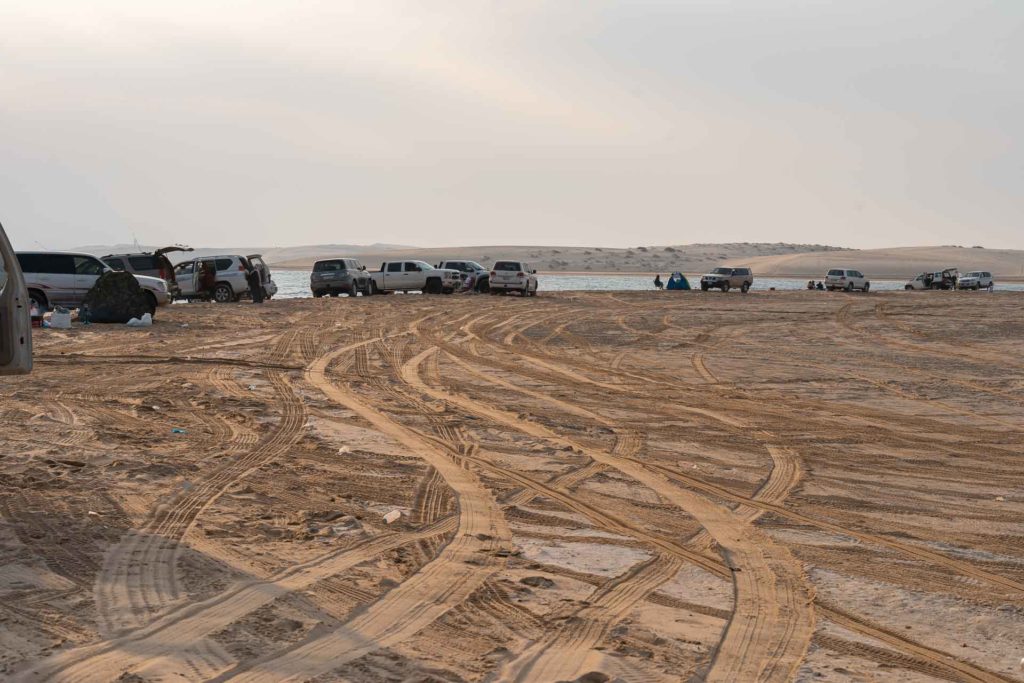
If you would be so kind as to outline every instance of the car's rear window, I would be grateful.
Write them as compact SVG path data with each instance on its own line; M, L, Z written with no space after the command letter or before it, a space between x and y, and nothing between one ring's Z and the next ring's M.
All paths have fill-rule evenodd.
M842 276L846 275L844 270L837 269L833 269L828 271L828 275L831 276Z
M500 261L495 263L494 270L499 271L518 271L522 270L521 264L520 262L504 261Z
M315 263L314 272L331 272L348 270L347 265L344 260L336 260L334 261L323 261Z
M155 256L132 256L128 258L128 262L134 270L160 270L160 264Z

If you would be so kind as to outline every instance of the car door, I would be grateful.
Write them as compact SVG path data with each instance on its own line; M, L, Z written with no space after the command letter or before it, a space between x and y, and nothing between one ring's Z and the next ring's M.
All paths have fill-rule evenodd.
M183 297L193 296L196 291L196 284L194 279L195 271L195 261L186 261L175 266L174 271L174 276L180 291L180 295Z
M414 262L405 262L401 276L402 288L407 289L418 289L423 285L424 279L422 275L420 265Z
M0 227L0 375L24 374L30 372L32 367L32 345L30 309L27 291L17 258L1 225Z
M42 255L40 268L45 278L44 282L48 282L49 288L47 295L51 305L73 305L77 303L75 292L76 286L75 261L73 255L65 254L48 253Z
M385 289L389 290L400 289L403 277L402 270L402 262L390 262L385 264L383 272L383 281Z

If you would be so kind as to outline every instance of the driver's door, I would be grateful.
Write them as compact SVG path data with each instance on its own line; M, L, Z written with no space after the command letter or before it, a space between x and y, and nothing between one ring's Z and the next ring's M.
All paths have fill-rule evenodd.
M25 374L32 370L32 347L31 322L28 296L18 261L1 225L0 228L0 375Z
M420 265L414 262L405 262L402 274L402 288L413 289L417 289L422 286L423 278L421 274L421 269Z

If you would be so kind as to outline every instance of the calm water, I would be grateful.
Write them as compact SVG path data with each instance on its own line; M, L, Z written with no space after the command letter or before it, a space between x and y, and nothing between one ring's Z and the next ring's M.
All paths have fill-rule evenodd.
M630 291L653 290L653 277L632 275L539 275L539 291ZM310 275L309 271L287 270L274 270L273 277L279 288L278 297L283 298L310 297L309 281ZM767 290L773 287L778 290L803 290L806 286L806 280L791 278L757 278L754 284L753 290ZM872 290L881 291L903 290L904 280L871 280ZM1024 282L1023 283L997 284L996 290L1024 291ZM693 276L688 275L691 285L697 284L699 290L699 275Z

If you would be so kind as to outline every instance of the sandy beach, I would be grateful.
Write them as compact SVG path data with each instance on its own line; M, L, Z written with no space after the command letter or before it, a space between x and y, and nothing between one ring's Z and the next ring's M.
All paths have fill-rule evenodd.
M18 681L935 681L1024 681L1024 321L1019 293L957 292L834 294L818 292L541 294L537 298L411 295L167 306L150 329L94 326L35 331L35 373L0 383L0 678Z

